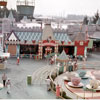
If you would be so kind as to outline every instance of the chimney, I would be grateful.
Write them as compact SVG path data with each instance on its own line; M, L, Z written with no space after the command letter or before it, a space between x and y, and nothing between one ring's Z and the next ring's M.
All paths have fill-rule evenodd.
M51 26L51 23L50 22L46 22L45 26L43 30L42 40L47 40L50 36L52 41L53 39L54 41L53 30Z

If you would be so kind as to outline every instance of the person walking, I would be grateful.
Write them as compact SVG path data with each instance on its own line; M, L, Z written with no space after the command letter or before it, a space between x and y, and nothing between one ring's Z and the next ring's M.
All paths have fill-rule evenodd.
M20 60L19 62L19 57L17 57L17 65L19 65L19 64Z
M78 68L77 62L75 62L73 66L73 68L74 66L73 71L76 71Z
M51 89L50 83L51 83L50 77L48 76L46 80L47 84L47 90L50 91Z
M60 88L59 84L57 84L56 89L56 98L59 98L60 94Z
M10 80L9 78L6 84L7 88L7 94L10 94L11 90L10 92L11 84Z
M4 88L5 87L7 78L6 74L4 73L2 77L3 83Z

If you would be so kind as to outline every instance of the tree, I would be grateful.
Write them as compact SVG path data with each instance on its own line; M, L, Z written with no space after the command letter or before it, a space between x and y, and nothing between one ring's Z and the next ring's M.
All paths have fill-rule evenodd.
M93 23L96 24L99 18L99 13L97 9L97 12L93 18Z
M85 16L83 20L83 24L86 25L88 24L88 20L89 21L87 16Z

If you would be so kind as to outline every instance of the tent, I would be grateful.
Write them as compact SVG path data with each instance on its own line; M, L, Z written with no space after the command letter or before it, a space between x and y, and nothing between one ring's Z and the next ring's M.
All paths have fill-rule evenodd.
M56 53L52 53L50 54L49 54L45 57L47 58L51 58L49 57L55 56ZM57 56L59 55L58 53Z
M61 54L57 57L56 61L63 62L68 62L69 60L68 54L67 56L64 50L63 50Z

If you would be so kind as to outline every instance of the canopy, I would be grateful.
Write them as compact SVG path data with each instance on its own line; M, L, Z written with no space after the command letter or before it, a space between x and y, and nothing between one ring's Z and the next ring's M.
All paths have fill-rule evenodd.
M50 54L49 54L45 57L47 58L51 58L49 57L55 56L56 53L52 53ZM58 53L57 56L59 55Z
M59 56L58 56L56 60L60 62L67 62L69 60L68 55L67 56L64 50L63 51Z
M2 58L9 58L10 57L10 53L1 53L0 56Z

